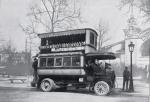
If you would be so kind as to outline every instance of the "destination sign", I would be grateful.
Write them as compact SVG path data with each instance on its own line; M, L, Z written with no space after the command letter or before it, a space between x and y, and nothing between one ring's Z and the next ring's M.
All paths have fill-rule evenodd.
M76 50L77 47L81 47L85 45L85 42L79 42L75 43L69 43L61 44L57 44L53 45L55 44L51 45L41 46L38 48L43 49L53 49L66 48L75 48Z

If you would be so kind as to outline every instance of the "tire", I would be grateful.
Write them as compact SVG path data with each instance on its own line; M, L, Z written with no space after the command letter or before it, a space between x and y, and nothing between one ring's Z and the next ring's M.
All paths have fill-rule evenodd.
M110 92L110 88L108 84L106 82L102 81L97 81L99 82L96 82L94 86L94 90L95 94L100 95L98 96L103 96L108 94Z
M54 87L54 81L53 80L49 78L46 78L42 80L40 84L40 89L44 92L48 92L52 91L52 90Z

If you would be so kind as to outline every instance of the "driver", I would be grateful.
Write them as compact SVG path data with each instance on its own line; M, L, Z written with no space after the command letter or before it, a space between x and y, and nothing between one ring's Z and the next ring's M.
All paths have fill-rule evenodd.
M88 60L86 69L88 70L86 70L89 75L94 75L98 73L101 73L102 71L101 67L100 66L99 62L96 58L95 60L91 59L93 60Z
M97 59L93 60L92 59L91 68L93 69L93 73L94 75L101 72L101 69L99 63Z
M86 67L86 72L89 74L87 75L92 75L93 74L92 61L93 60L88 60Z

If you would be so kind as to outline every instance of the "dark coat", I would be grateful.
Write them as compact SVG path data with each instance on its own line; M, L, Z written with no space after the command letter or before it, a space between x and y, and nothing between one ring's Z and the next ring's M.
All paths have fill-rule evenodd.
M34 70L37 70L38 62L37 60L33 62L32 67Z
M131 73L127 70L124 70L123 75L124 80L129 80L130 74Z
M86 70L87 74L92 75L93 75L93 70L91 66L89 64L86 68Z
M92 62L91 67L93 70L93 74L101 73L103 71L101 69L97 64L93 63Z

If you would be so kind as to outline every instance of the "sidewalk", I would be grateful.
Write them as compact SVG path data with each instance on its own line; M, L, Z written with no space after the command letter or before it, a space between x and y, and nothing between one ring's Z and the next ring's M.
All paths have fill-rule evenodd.
M140 97L145 96L149 96L150 92L149 83L148 83L144 81L142 81L138 79L134 79L134 92L128 92L122 91L122 85L123 81L122 78L117 78L116 82L117 80L117 88L116 89L118 94L119 92L121 96L142 96Z
M31 88L30 83L32 81L32 77L30 75L29 77L23 76L19 76L13 77L15 76L10 76L10 78L0 76L0 87L9 87L22 88ZM12 82L9 80L11 78L23 78L27 80L23 83L23 82L19 80L15 80L14 83L10 83Z

